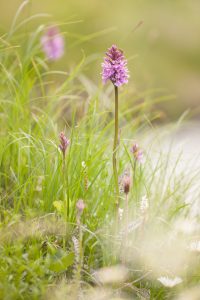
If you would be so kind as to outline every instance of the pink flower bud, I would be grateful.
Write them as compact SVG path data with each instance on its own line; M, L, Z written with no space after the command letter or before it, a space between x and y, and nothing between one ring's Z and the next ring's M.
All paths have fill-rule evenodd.
M131 182L130 176L125 175L123 179L123 185L124 193L127 194L128 194L130 190L130 186Z
M65 156L66 150L70 142L64 134L62 131L59 136L60 138L60 143L59 147L63 154L63 156Z
M131 151L133 154L135 160L140 163L143 163L143 151L139 148L138 143L137 145L136 143L132 146Z

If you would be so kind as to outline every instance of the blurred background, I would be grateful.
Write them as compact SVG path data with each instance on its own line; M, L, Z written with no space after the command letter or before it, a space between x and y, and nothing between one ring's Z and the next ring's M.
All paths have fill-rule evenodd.
M101 82L101 63L105 50L113 44L117 44L127 55L131 78L129 87L137 92L159 89L176 96L173 102L162 104L163 111L173 119L179 117L185 110L190 109L190 116L197 119L200 115L200 19L199 15L200 9L200 0L154 0L150 1L142 0L60 0L56 1L44 0L32 0L26 7L21 16L21 20L34 14L43 13L49 13L49 17L40 17L30 22L23 30L33 29L40 24L59 24L66 41L66 53L56 67L65 70L79 63L84 53L88 58L84 73L99 86ZM0 6L1 34L8 30L19 5L24 1L18 0L0 0Z

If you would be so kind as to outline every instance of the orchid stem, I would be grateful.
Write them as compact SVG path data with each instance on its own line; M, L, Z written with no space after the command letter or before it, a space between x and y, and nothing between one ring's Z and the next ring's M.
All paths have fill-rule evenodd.
M129 212L128 197L128 193L126 194L125 203L125 215L126 213L125 218L125 251L128 251L127 247L128 239L128 232L129 216Z
M115 185L115 196L116 214L116 220L118 225L118 217L119 199L119 190L118 179L117 162L116 155L117 157L118 141L119 124L118 117L118 87L116 86L114 86L115 94L115 131L113 149L113 170Z
M67 215L67 220L69 220L69 197L68 180L68 166L66 162L66 158L64 153L63 156L63 162L62 166L63 178L63 196L64 200L66 196Z

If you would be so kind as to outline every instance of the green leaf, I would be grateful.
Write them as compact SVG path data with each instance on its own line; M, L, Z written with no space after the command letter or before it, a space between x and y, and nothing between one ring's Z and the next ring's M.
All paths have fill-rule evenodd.
M58 252L55 256L54 255L52 261L50 262L49 269L54 272L62 272L64 271L70 266L74 263L74 254L75 253L71 252L70 253L61 257L60 256Z

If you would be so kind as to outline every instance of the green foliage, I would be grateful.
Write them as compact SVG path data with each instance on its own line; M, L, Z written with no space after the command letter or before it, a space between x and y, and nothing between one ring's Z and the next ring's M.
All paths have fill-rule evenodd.
M52 259L51 259L49 267L50 270L57 273L66 271L68 267L72 265L74 262L74 253L72 252L66 255L64 251L59 251L57 252L56 252Z

